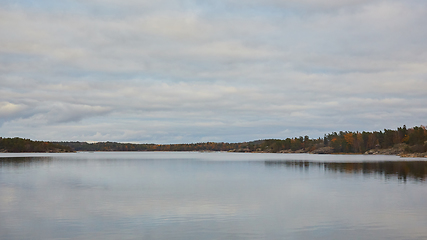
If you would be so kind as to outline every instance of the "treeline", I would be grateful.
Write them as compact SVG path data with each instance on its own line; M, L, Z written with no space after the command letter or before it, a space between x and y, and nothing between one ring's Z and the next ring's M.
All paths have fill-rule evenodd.
M427 152L427 131L425 126L416 127L407 129L405 125L403 127L396 130L384 129L384 131L366 132L342 132L325 135L324 140L324 144L333 148L335 152L360 153L373 149L386 149L402 143L407 144L405 150L408 152Z
M245 143L219 143L209 142L203 143L181 144L136 144L128 143L106 142L91 143L83 142L54 142L57 144L63 145L71 148L76 151L231 151L245 145Z
M295 138L288 138L284 140L274 139L264 140L259 145L248 143L247 151L277 152L303 152L326 153L364 153L370 150L377 149L388 149L399 145L404 147L404 151L412 153L420 152L427 152L427 132L426 127L421 125L420 127L408 128L404 125L396 130L384 129L384 131L364 132L339 131L339 133L335 132L329 134L325 134L324 138L310 139L308 136ZM318 150L323 150L323 152Z
M404 145L406 152L427 152L427 131L424 126L409 128L403 126L396 130L384 129L384 131L365 132L358 132L342 131L325 134L324 138L310 139L309 136L281 139L273 139L259 140L251 142L235 143L214 142L183 144L138 144L107 142L90 143L82 142L56 142L59 144L70 147L76 151L222 151L245 152L270 152L274 153L281 152L303 152L326 153L364 153L369 150L376 149L385 149L390 148L398 144Z
M302 152L325 153L364 153L369 150L376 149L387 149L399 144L404 146L406 152L427 152L427 129L423 126L406 129L406 125L396 130L384 129L384 131L364 132L356 132L342 131L325 134L324 138L310 139L309 136L302 136L294 138L257 140L252 142L234 143L214 142L183 144L139 144L108 142L89 143L85 142L57 142L57 143L71 148L76 151L222 151L245 152L270 152L274 153L281 152Z
M0 138L0 151L15 152L81 151L221 151L244 152L254 152L289 153L293 152L298 153L306 152L317 153L359 153L386 154L399 154L403 152L412 153L423 153L427 152L427 131L424 126L408 128L405 125L395 130L387 129L383 131L365 132L360 132L342 131L325 134L323 138L311 139L308 136L283 139L273 139L259 140L250 142L234 143L215 142L180 144L140 144L109 142L88 143L84 142L41 142L18 138ZM398 146L398 150L388 152L380 151L386 149L395 148Z
M66 146L49 142L39 141L33 141L29 139L17 138L4 138L0 137L0 152L71 152L73 148Z

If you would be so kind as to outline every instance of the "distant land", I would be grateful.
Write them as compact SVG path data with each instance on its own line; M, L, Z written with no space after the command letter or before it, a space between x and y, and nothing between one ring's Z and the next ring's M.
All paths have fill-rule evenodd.
M16 138L0 138L0 152L62 152L85 151L217 151L240 152L279 153L303 153L326 154L375 154L398 155L406 157L427 157L427 131L425 126L407 128L405 125L394 130L384 129L384 131L365 132L360 132L342 131L325 134L324 138L310 139L309 136L281 139L268 139L237 143L212 142L181 144L140 144L109 142L99 142L95 143L79 142L55 142L33 141L28 139Z
M29 139L17 138L19 137L11 138L4 138L0 137L0 152L6 153L7 152L17 153L28 152L73 152L74 150L68 146L57 144L51 142L39 141L34 141Z

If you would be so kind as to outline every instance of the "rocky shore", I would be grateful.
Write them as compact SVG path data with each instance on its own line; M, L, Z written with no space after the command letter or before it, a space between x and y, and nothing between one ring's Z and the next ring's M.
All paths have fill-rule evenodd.
M408 145L404 143L400 143L402 144L396 144L394 147L386 149L372 149L368 151L367 151L363 154L383 155L395 155L403 157L405 157L420 158L427 157L427 152L415 153L411 153L407 151L408 147Z
M417 153L412 153L408 152L408 145L404 143L396 144L393 148L382 149L378 148L369 150L362 154L371 155L396 155L401 157L420 158L427 158L427 152ZM347 154L345 153L335 153L333 147L321 147L313 150L303 149L293 151L290 149L282 150L277 153L299 153L322 154ZM259 149L252 151L248 148L241 148L239 149L232 150L229 152L242 152L265 153L273 153L270 151L262 151Z
M427 153L403 153L398 155L401 157L414 158L427 158Z

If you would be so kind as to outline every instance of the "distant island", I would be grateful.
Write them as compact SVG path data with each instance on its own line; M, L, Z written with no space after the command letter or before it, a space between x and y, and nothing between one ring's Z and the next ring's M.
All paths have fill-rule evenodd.
M427 131L425 126L407 128L405 125L394 130L384 129L384 131L364 132L360 132L342 131L325 134L323 138L310 139L309 136L281 139L268 139L237 143L212 142L181 144L140 144L109 142L99 142L95 143L79 142L53 142L33 141L28 139L16 138L0 138L0 152L62 152L85 151L217 151L240 152L279 153L302 153L325 154L374 154L397 155L408 157L427 157Z

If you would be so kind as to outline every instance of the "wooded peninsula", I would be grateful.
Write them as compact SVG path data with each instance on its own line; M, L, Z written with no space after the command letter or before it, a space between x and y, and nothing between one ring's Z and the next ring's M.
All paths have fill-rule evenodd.
M86 151L217 151L240 152L284 153L342 154L377 154L396 155L414 157L427 157L427 131L425 126L406 128L405 125L394 130L386 129L384 131L364 132L360 132L342 131L325 134L323 138L312 139L308 136L282 139L268 139L237 143L212 142L181 144L136 144L130 143L104 142L91 143L83 142L56 142L34 141L29 139L17 138L0 138L0 152L63 152Z

